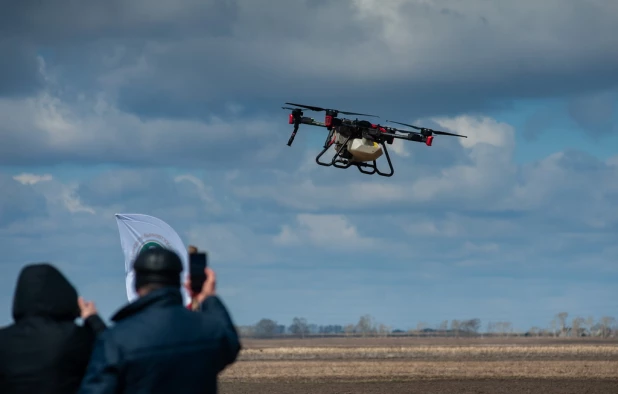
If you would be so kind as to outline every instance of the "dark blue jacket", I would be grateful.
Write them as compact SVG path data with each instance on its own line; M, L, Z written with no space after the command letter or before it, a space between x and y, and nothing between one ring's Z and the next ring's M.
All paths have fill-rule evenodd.
M101 334L96 342L90 362L80 389L79 394L101 394L124 393L139 394L169 393L186 394L217 393L217 375L228 365L234 362L241 348L237 332L222 302L215 296L207 298L199 311L190 311L183 304L180 290L172 288L164 288L152 292L121 309L112 319L116 324Z

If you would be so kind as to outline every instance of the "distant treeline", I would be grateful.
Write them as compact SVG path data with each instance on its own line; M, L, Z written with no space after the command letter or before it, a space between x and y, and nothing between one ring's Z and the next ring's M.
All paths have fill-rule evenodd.
M238 326L241 336L251 338L299 337L299 338L320 336L339 337L364 337L371 336L375 337L400 336L445 337L502 336L564 337L598 337L603 338L618 337L618 326L614 317L604 316L597 320L591 317L575 317L569 320L567 312L560 312L552 319L547 327L532 327L524 332L515 332L511 322L488 322L483 329L481 320L477 318L465 320L445 320L433 326L423 322L418 323L417 328L404 330L395 328L376 322L372 316L368 315L361 316L356 324L336 325L319 325L313 324L301 317L295 317L289 325L280 324L272 319L264 318L252 326Z

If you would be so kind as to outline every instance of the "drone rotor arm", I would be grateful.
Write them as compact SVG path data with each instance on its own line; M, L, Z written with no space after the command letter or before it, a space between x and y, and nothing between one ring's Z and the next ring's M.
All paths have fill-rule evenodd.
M374 117L379 118L379 116L375 115L359 113L354 112L338 111L340 113L348 115L356 115L361 116Z
M287 102L284 104L292 105L298 107L306 108L307 109L318 112L326 110L324 108L313 106L311 106L293 103Z
M392 121L388 121L386 122L394 123L413 128L417 130L428 132L429 132L429 135L433 134L440 135L457 136L458 137L467 138L467 136L462 135L458 134L440 131L434 130L433 129L420 127L404 123Z
M418 133L410 132L405 135L393 133L393 132L388 131L386 132L381 133L382 136L386 136L395 138L400 139L417 142L425 142L424 136Z
M408 134L416 134L421 135L421 133L414 131L407 130L403 130L386 126L378 126L383 128L389 132L396 132Z
M330 111L343 114L350 115L366 116L371 117L378 117L379 119L379 116L375 115L360 113L346 111L342 111L334 109L322 108L323 107L312 106L301 104L287 102L284 104L292 105L298 107L309 109L309 110L319 112L326 111ZM289 108L284 108L287 109L291 109Z
M439 135L457 136L458 137L467 138L467 136L463 135L461 135L453 133L439 131L431 130L432 133L438 135Z
M422 130L422 128L420 127L408 124L394 121L386 120L387 123L393 123L408 127L418 130Z

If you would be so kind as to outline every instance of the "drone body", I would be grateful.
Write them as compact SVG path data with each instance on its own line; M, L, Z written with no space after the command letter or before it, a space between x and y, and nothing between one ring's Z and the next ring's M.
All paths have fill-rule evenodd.
M316 158L317 164L324 166L332 166L344 169L355 166L363 173L368 175L377 174L388 177L393 175L394 171L386 145L391 145L395 138L424 143L428 146L432 146L433 140L433 134L457 136L467 138L466 136L438 131L397 122L391 122L421 130L418 132L401 130L372 123L365 120L338 118L338 113L375 117L375 115L362 114L291 103L285 103L315 111L325 111L325 122L319 122L312 118L304 116L302 108L281 107L292 111L289 116L289 123L295 126L287 145L291 145L301 124L324 127L329 131L323 149ZM389 166L389 172L383 172L378 169L376 162L383 155L385 155ZM333 145L336 151L329 163L320 161L321 156Z

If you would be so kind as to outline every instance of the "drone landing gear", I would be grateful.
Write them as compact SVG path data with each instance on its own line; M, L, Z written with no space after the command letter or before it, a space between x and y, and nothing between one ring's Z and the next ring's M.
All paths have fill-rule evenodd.
M384 143L380 142L386 157L391 172L385 173L380 171L375 160L371 163L363 162L355 162L350 160L348 151L342 153L349 139L348 137L339 149L338 149L330 162L324 162L320 161L321 156L333 145L333 142L326 144L323 150L317 155L316 160L317 164L324 166L333 166L337 168L346 169L352 166L356 166L361 173L369 175L377 174L381 176L390 177L394 174L394 170L390 158L388 151ZM371 169L368 172L365 168Z

